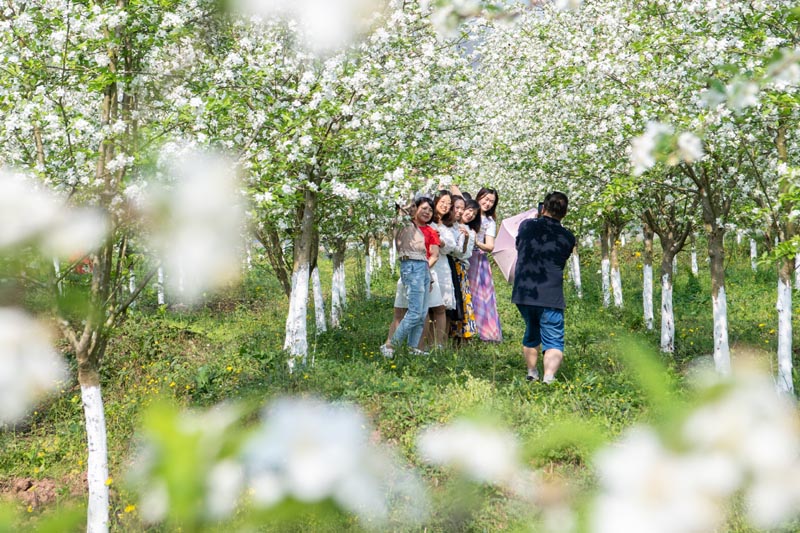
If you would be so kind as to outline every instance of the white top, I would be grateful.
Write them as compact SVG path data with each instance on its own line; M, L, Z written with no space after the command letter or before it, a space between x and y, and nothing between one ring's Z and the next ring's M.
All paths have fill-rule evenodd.
M496 223L494 219L490 217L484 216L481 221L481 226L480 230L477 235L476 241L480 243L485 243L485 238L487 235L493 238L496 237L497 231L496 227Z
M457 225L468 229L468 236L464 236L454 225L455 232L459 234L459 245L457 250L450 254L453 257L463 265L469 265L469 259L472 255L476 240L476 233L464 224L459 224ZM464 248L464 240L466 237L467 241L466 248Z

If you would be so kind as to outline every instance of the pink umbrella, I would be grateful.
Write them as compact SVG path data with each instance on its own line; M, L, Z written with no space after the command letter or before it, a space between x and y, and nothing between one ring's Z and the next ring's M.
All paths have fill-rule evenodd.
M538 210L534 208L506 219L502 220L495 242L494 249L492 254L496 263L509 283L513 283L517 258L517 253L515 243L520 224L525 220L538 217Z

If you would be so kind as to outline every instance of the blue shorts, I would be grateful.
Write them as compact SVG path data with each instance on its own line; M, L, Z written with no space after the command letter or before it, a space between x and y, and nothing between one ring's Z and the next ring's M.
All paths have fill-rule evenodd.
M523 340L523 346L530 348L535 348L542 344L542 352L552 349L564 350L564 314L563 309L559 309L529 305L516 304L526 324L526 328Z

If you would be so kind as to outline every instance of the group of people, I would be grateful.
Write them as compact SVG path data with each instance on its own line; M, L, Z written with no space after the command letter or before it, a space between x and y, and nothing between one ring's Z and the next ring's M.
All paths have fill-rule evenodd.
M469 194L462 194L457 186L440 190L432 197L423 195L417 197L411 207L404 211L411 219L398 231L395 240L400 267L400 272L394 306L394 316L386 343L380 347L384 356L391 357L395 348L405 343L413 353L426 353L432 349L441 348L450 336L458 342L477 337L484 341L501 342L502 335L488 254L493 250L497 228L495 214L499 198L496 190L482 187L473 199Z
M482 187L474 198L451 185L450 190L442 189L433 196L419 195L408 209L399 208L411 219L396 233L395 242L401 270L394 303L394 315L386 341L379 350L387 358L393 357L395 348L406 345L411 353L426 354L429 350L441 348L449 337L460 343L475 338L491 342L502 342L502 334L489 258L497 233L496 211L499 198L496 190ZM523 339L523 352L528 368L526 379L533 382L539 379L537 364L540 345L544 356L544 383L552 382L563 358L564 338L564 319L563 270L575 244L575 237L559 223L567 212L567 197L561 192L552 192L546 197L538 217L521 223L516 241L518 255L512 297L527 327Z

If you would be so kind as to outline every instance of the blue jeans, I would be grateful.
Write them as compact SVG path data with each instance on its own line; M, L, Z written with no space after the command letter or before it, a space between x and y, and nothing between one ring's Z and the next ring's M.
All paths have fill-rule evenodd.
M408 308L407 312L397 328L391 340L392 346L398 346L405 341L409 347L416 348L420 342L428 309L428 300L431 288L430 284L431 279L427 261L417 260L403 260L400 264L400 274L402 282L405 287L408 301Z

